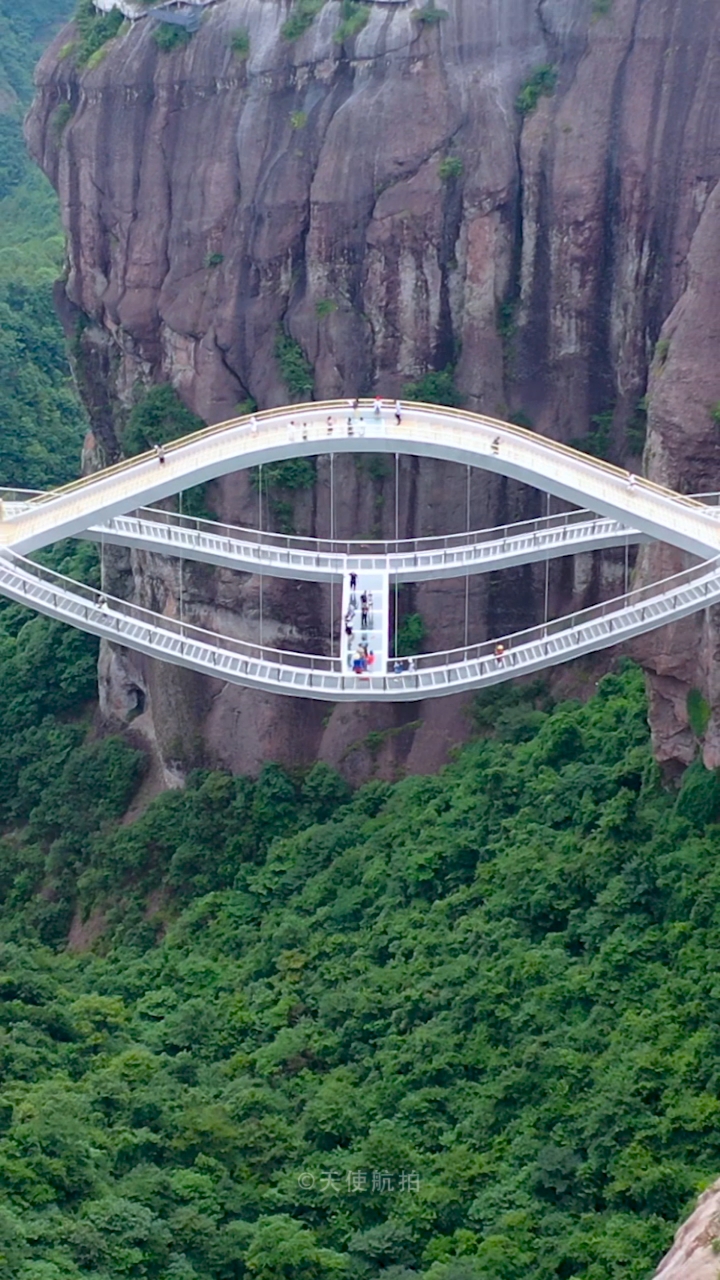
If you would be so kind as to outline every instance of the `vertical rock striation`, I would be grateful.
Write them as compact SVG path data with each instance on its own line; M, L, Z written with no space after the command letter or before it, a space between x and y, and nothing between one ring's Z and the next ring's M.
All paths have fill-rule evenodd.
M109 458L117 452L117 426L137 384L169 377L195 412L218 422L251 396L266 407L289 399L274 350L280 325L312 363L317 397L376 391L393 396L429 370L453 366L458 394L469 407L515 416L564 441L602 430L618 460L636 453L649 376L649 473L687 490L720 487L713 404L720 400L716 297L720 97L712 76L719 55L716 0L444 0L445 18L424 23L419 0L372 5L368 23L356 36L339 41L340 3L328 0L309 30L294 43L282 37L286 0L217 0L186 49L162 54L146 18L113 41L99 65L83 72L59 52L73 34L65 30L39 66L37 97L26 127L31 148L59 191L68 235L68 273L61 299L69 329L83 319L77 346L96 435ZM174 676L170 706L193 699L211 758L242 768L269 754L360 759L363 735L384 728L411 768L433 767L462 732L462 708L454 701L424 708L419 729L402 708L323 715L233 689L203 688ZM342 496L338 533L346 537L376 529L419 534L462 528L467 502L466 474L441 464L404 462L398 515L393 510L393 477L345 465L336 477ZM714 631L690 621L678 637L649 638L639 652L652 672L657 748L669 761L686 759L693 746L683 697L696 683L713 699L711 664L700 670L699 653L712 651ZM472 638L529 622L530 569L500 594L493 582L474 582L470 602ZM438 646L462 642L464 587L419 587L414 597ZM535 513L532 495L477 475L469 492L472 525ZM106 658L109 700L119 709L136 684L159 708L165 677L130 658ZM292 587L273 587L267 604L272 627L323 633L329 614L322 592L309 604L301 624ZM237 628L250 625L257 589L250 581L231 588L218 579L195 590L194 616L219 608L224 591ZM327 530L327 473L320 464L317 490L298 504L295 519L304 532ZM217 501L226 516L250 520L257 501L241 476L218 485ZM554 574L555 601L586 599L598 577L562 567ZM126 570L157 577L157 598L175 608L168 571L137 563ZM240 29L249 35L249 57L237 58L231 39ZM663 566L658 551L643 562L648 574ZM716 732L711 722L706 748L714 760Z
M672 1246L661 1262L652 1280L717 1280L718 1264L717 1242L720 1238L720 1182L715 1182L700 1196L695 1210L677 1232Z

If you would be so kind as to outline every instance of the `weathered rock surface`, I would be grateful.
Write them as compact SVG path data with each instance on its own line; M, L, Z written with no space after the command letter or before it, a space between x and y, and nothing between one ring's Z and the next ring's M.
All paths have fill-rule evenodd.
M716 491L720 474L720 425L714 419L712 409L720 403L720 316L717 303L720 292L720 185L716 184L707 197L703 187L698 198L699 220L684 264L683 289L664 326L650 376L650 434L647 461L655 477L685 492ZM720 767L720 649L719 616L717 608L709 610L705 618L694 618L645 638L642 649L643 661L656 676L650 681L653 733L660 762L689 763L696 749L695 738L686 720L685 701L689 687L701 689L712 711L702 745L706 766ZM678 556L671 562L666 550L655 549L647 555L648 571L655 577L684 567ZM720 144L720 101L715 102L715 138Z
M264 407L288 400L274 351L279 324L301 345L314 370L316 396L399 391L408 380L452 363L463 403L492 413L523 413L537 429L567 440L587 435L594 415L604 415L619 460L637 447L625 437L649 385L649 473L688 490L720 488L720 437L710 409L720 398L718 323L720 119L717 0L442 0L448 17L430 25L417 21L418 1L374 6L366 28L339 44L340 5L329 0L307 34L291 44L280 33L290 7L284 0L218 0L185 51L159 53L146 19L115 40L96 69L80 72L58 52L70 37L66 29L43 60L27 132L34 153L59 190L70 246L63 305L69 329L84 315L82 376L97 439L110 459L117 451L117 425L137 383L167 376L207 421L220 421L251 395ZM108 705L137 685L156 707L190 700L212 759L243 768L266 756L357 758L368 729L388 731L373 766L390 771L401 754L412 768L432 767L465 728L463 704L412 712L423 728L408 728L406 711L324 713L162 675L128 654L107 659ZM637 650L652 672L656 748L667 761L685 761L695 748L684 707L688 689L697 685L720 706L712 675L715 630L698 621L646 641ZM463 527L467 479L459 468L403 463L399 527L417 535ZM337 471L339 535L394 531L394 476L365 474L348 464ZM472 640L531 622L540 577L528 570L507 590L480 579L469 596ZM437 647L463 642L464 585L419 587L414 597ZM471 483L471 524L537 514L538 498L477 475ZM558 68L557 86L524 120L513 107L519 90L544 65ZM603 583L561 566L553 575L553 603L588 601ZM316 493L295 505L298 529L327 532L328 483L322 468ZM241 477L217 486L222 514L250 521L257 500ZM266 639L297 620L292 585L273 589ZM135 586L174 608L166 570L144 565L155 585ZM255 585L235 586L236 626L249 626ZM321 635L330 605L319 591L304 625ZM705 745L708 761L720 761L720 730L712 720ZM249 58L233 54L230 37L241 28L249 34ZM209 588L191 606L206 617L218 589ZM60 133L58 108L66 101L73 116ZM666 553L645 560L644 572L654 573Z
M703 1193L694 1212L677 1232L673 1245L660 1264L653 1280L717 1280L719 1266L717 1253L713 1246L714 1242L720 1239L720 1179Z

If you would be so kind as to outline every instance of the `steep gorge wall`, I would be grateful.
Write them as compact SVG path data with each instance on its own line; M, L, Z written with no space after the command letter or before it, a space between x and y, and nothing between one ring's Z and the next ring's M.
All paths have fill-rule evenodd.
M523 414L537 429L566 440L587 435L593 414L611 421L614 457L628 457L627 430L649 385L648 472L687 491L720 487L717 433L709 407L720 399L716 321L720 96L713 75L719 53L714 0L444 0L448 18L429 26L416 21L417 0L373 6L368 26L350 42L337 43L340 3L328 0L309 32L291 45L280 34L290 6L284 0L218 0L185 50L162 55L145 19L114 41L98 67L81 73L61 51L72 35L66 29L42 62L27 134L34 153L59 190L68 235L69 268L61 299L70 330L83 315L82 370L100 447L109 459L117 452L116 424L137 383L168 376L191 407L211 422L227 417L250 395L265 407L288 400L274 351L279 324L300 344L314 368L316 396L399 392L408 380L451 363L463 404L493 413ZM106 704L120 713L141 687L166 760L179 726L200 721L203 746L217 762L252 768L264 756L342 759L360 775L378 763L353 746L371 730L388 730L381 767L432 768L464 730L464 706L454 699L418 709L328 710L219 687L116 653L104 655ZM638 652L651 670L657 750L668 761L685 761L696 748L684 711L687 690L699 684L712 701L712 620L645 640ZM400 533L450 532L465 522L466 476L454 467L406 461L401 468ZM369 477L350 464L337 471L339 535L394 531L393 476ZM185 606L247 635L257 626L258 584L186 572ZM531 621L532 570L501 591L482 578L471 587L470 621L473 640ZM294 585L267 584L264 605L273 635L319 634L329 616L326 595L299 597ZM465 587L457 583L418 588L415 598L437 647L461 641ZM470 485L471 525L537 513L532 495L477 474ZM127 588L176 609L175 570L135 559L116 566ZM611 562L601 584L582 562L553 573L556 604L620 585ZM258 502L242 476L218 484L215 501L227 519L252 520ZM558 67L557 87L523 121L513 107L519 89L545 64ZM328 476L321 462L316 493L296 505L299 530L327 532ZM248 31L250 56L242 62L231 50L232 33ZM654 574L676 557L653 551L643 570ZM713 759L715 732L711 721L706 748Z

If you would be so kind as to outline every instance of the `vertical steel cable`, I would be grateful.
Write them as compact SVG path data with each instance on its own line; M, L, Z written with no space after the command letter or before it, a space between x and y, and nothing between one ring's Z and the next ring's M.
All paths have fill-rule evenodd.
M183 636L183 630L184 622L183 611L184 607L183 602L183 597L184 561L181 555L178 557L179 569L179 614L181 637ZM183 495L181 491L178 496L178 514L182 517L182 501Z
M466 531L469 535L470 529L471 480L471 468L468 463L466 470ZM469 587L470 577L466 574L465 581L465 612L464 635L464 644L467 649L469 634Z
M263 643L263 576L261 570L261 560L260 562L259 587L259 643L261 647ZM263 470L263 464L259 463L259 477L258 494L259 498L258 511L258 533L262 534L263 523L262 500ZM259 537L259 550L262 545L262 539Z
M399 540L399 455L395 452L395 541L396 545L395 550L397 554L397 544ZM394 656L397 656L398 650L398 593L399 587L397 575L394 586Z
M545 577L544 600L544 624L547 628L549 607L549 582L550 560L548 556L545 561ZM549 524L551 496L549 492L546 496L546 517Z
M331 545L334 540L335 534L334 509L334 453L331 452L330 457L330 536ZM330 656L334 657L334 631L335 627L334 608L334 581L331 576L330 583Z

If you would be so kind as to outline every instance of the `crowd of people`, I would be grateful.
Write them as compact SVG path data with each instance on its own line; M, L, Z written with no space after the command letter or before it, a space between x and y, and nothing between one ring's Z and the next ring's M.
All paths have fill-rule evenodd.
M357 573L350 572L350 592L348 608L344 620L345 635L348 643L348 654L355 648L351 660L354 673L361 676L367 674L374 661L374 654L370 646L367 631L373 627L373 594L363 589L358 599ZM356 621L358 610L360 614L359 628L363 633L355 646Z
M350 590L348 604L344 619L344 628L347 645L347 663L352 669L354 674L360 677L368 677L375 661L375 655L370 644L369 632L374 628L373 601L372 591L358 588L358 574L352 570L349 575ZM415 657L396 657L388 660L385 670L390 674L397 676L416 672L417 667ZM358 612L360 616L359 629L357 623ZM357 629L361 633L356 637Z
M347 400L348 410L346 425L347 436L364 435L365 419L360 408L360 401L358 397ZM308 439L308 423L302 418L298 423L293 417L289 423L289 433L291 441ZM387 404L380 397L374 397L371 417L380 418ZM329 437L335 434L337 423L332 413L326 416L326 433ZM395 400L393 406L394 417L397 425L402 424L403 408L400 400ZM252 414L249 421L250 432L253 436L258 434L258 421L256 415ZM164 462L165 457L159 446L154 446L155 452L160 462Z
M348 399L348 407L349 411L346 424L347 436L353 436L358 430L358 434L362 434L364 430L364 420L361 414L359 423L356 416L358 414L360 405L359 398ZM383 400L379 397L374 397L372 415L376 418L381 417L384 406ZM402 423L402 403L397 399L394 404L394 414L397 425ZM330 414L326 421L327 434L332 435L335 428L334 418Z

